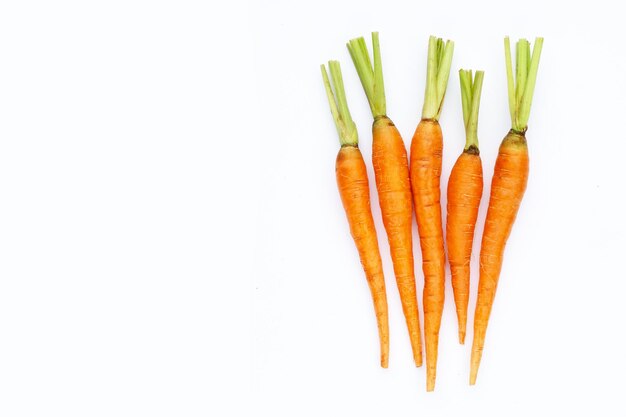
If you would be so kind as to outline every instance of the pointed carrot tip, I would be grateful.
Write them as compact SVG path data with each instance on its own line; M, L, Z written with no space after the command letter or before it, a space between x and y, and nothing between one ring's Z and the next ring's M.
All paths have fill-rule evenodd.
M471 385L475 385L476 382L478 369L474 367L471 367L470 374L470 379L469 384Z
M427 392L431 392L434 391L435 385L435 377L430 375L427 378Z
M381 366L382 368L387 369L388 367L388 357L381 357Z
M423 364L423 362L421 358L417 359L415 359L415 363L416 367L421 367Z
M463 331L459 331L459 343L462 345L464 345L465 337L466 333Z

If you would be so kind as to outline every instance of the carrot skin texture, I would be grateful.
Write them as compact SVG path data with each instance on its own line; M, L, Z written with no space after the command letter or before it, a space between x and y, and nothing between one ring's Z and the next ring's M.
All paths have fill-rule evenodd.
M412 241L412 202L407 154L404 143L396 127L388 117L380 116L375 119L372 129L373 133L372 156L376 183L384 226L387 233L397 285L408 330L415 364L419 367L422 363L421 335L416 290Z
M460 344L464 344L466 329L470 281L470 265L475 226L483 190L483 173L481 159L477 150L469 149L459 156L450 174L447 193L447 206L446 239L448 254L448 258L451 270L451 278L457 315L459 340Z
M488 210L485 223L481 247L480 260L480 276L477 301L474 320L474 332L470 368L470 386L475 384L484 345L487 327L496 291L503 260L504 250L526 188L529 169L529 158L525 135L511 131L505 137L500 146L498 156L495 165Z
M369 188L366 166L360 151L357 146L343 146L339 151L336 162L336 175L338 188L347 217L351 233L357 248L362 266L364 270L374 304L380 341L380 361L383 368L388 368L389 346L389 331L387 302L383 269L373 217L371 212Z
M418 125L412 140L410 156L410 177L421 247L424 278L423 300L424 308L424 327L426 351L427 377L427 391L433 391L435 384L438 349L438 340L445 295L445 259L440 200L440 180L442 160L443 140L442 133L439 123L435 120L422 120Z

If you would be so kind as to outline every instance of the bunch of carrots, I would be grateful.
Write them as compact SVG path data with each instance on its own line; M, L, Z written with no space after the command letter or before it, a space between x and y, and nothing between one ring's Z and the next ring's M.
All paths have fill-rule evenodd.
M477 135L478 118L484 71L459 70L463 116L466 135L465 147L453 167L448 181L445 244L440 195L440 180L442 167L443 135L439 122L451 67L454 43L431 36L429 40L425 96L421 119L413 135L409 156L400 133L387 114L379 39L378 32L372 34L372 57L363 38L349 40L347 46L370 107L372 115L372 162L383 223L389 244L395 276L416 367L422 366L422 341L413 256L412 213L415 209L422 258L424 335L427 391L435 390L439 333L444 303L446 248L457 315L459 343L464 344L466 332L470 282L470 264L474 235L483 188L483 174ZM470 385L475 383L484 345L487 326L503 261L504 250L526 188L529 166L526 133L543 40L537 37L531 54L530 43L522 38L516 45L516 69L514 77L509 37L504 40L511 129L501 143L495 165L481 247L478 292L474 317L474 330L470 366ZM389 332L386 287L377 235L370 204L369 183L365 162L359 149L357 129L349 111L339 61L329 61L328 68L321 66L323 81L341 145L336 161L336 180L348 222L372 296L379 334L381 367L387 368L389 359Z

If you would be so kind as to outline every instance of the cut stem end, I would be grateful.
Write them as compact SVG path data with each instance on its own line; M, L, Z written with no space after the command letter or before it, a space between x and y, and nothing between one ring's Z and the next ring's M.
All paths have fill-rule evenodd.
M339 61L329 61L330 79L325 66L321 65L322 76L332 116L338 133L341 146L358 146L358 135L356 127L348 108L343 81Z
M516 62L515 79L513 73L513 67L511 50L509 37L505 37L504 41L509 105L511 119L512 129L518 132L525 132L527 128L538 69L543 43L543 37L536 37L531 57L530 42L525 39L520 39L516 44Z
M422 114L422 119L433 120L438 120L440 116L448 81L452 58L454 47L454 42L449 40L444 43L443 39L430 36L429 41L427 69L427 78L424 104Z
M472 70L466 70L460 69L459 74L461 87L461 91L463 114L466 136L466 142L464 150L467 151L473 148L478 149L478 138L477 131L480 102L484 75L484 71L476 71L473 76Z
M350 40L347 44L348 49L358 75L368 100L372 114L374 118L386 115L386 103L379 40L378 32L372 32L373 61L373 66L367 46L363 37Z

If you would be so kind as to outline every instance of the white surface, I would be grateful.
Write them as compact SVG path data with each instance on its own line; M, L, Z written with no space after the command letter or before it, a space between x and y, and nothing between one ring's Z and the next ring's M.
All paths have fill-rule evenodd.
M587 3L586 8L572 3L528 2L515 5L502 2L437 2L419 8L414 2L381 2L367 1L298 3L273 1L255 9L256 73L262 99L261 118L272 126L258 138L263 144L258 252L260 261L254 292L254 409L261 415L375 415L482 416L569 413L619 415L626 413L623 396L626 358L623 252L626 246L623 187L625 145L623 124L626 107L626 59L622 41L626 36L619 9L607 2ZM408 146L422 109L428 34L435 34L456 40L452 74L441 120L444 133L443 191L451 168L464 143L458 73L460 67L486 70L479 123L479 134L486 181L475 242L477 256L497 148L509 125L502 37L545 37L528 138L531 160L529 186L508 246L476 387L468 386L470 345L459 346L449 274L440 339L437 391L425 393L425 369L412 367L410 350L373 183L371 167L371 115L344 43L351 38L364 35L369 43L372 29L380 32L388 112ZM371 301L335 185L334 166L338 143L322 86L318 65L332 58L341 60L349 105L360 134L361 148L369 167L374 212L385 269L389 303L391 338L390 369L379 369L376 327ZM474 256L470 310L470 324L475 304L478 258ZM419 247L415 237L416 271L420 271ZM421 306L422 273L417 276ZM517 18L511 13L521 7Z
M249 205L241 205L245 185L254 188L256 182L245 175L246 158L226 162L243 149L256 149L243 143L242 119L253 124L253 91L243 59L243 32L236 32L246 20L245 4L222 4L218 10L205 1L113 1L102 2L46 1L1 2L0 11L0 416L35 416L191 416L228 415L212 411L221 407L233 408L233 400L250 391L241 376L250 375L250 296L251 273L234 260L251 257L253 229L243 236L243 224L233 219L252 215L255 191L244 192ZM237 95L237 90L248 92L245 100Z
M626 230L623 175L626 56L621 51L625 33L620 10L607 1L582 6L531 1L513 20L514 4L436 2L436 7L418 7L410 2L389 2L380 10L375 2L276 2L130 1L84 2L4 1L0 10L0 416L148 416L489 415L579 411L621 415L626 344L621 320L626 316L622 262ZM370 159L370 114L344 45L348 38L380 30L389 112L408 144L422 106L427 36L432 33L456 40L453 70L461 66L486 69L479 130L486 173L489 179L497 146L508 127L501 37L546 36L529 133L531 172L529 186L508 249L477 387L467 387L469 348L456 344L456 323L449 291L443 318L437 390L426 394L424 369L413 368L383 228L378 225L388 287L391 328L390 369L379 369L377 336L370 299L335 187L334 164L338 143L321 84L319 64L334 57L342 61L350 105L368 164ZM458 80L452 75L442 119L445 135L444 183L463 142ZM596 81L587 81L602 65L606 68ZM380 218L374 193L374 217Z

